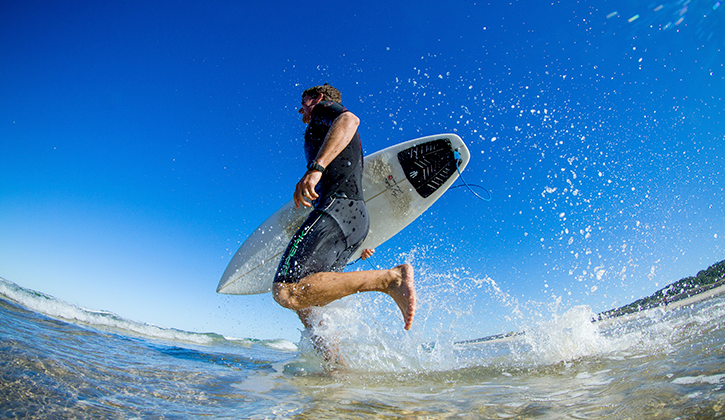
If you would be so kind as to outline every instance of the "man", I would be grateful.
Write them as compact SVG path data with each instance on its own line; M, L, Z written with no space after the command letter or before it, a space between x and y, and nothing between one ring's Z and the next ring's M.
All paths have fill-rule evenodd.
M359 247L367 235L369 228L369 221L362 194L362 148L358 132L359 118L342 106L340 92L327 84L305 90L302 96L302 106L299 111L307 128L305 132L305 153L308 164L306 172L296 186L293 197L296 206L314 207L310 215L293 237L285 252L274 280L273 297L281 306L296 311L306 328L312 329L311 308L326 305L338 299L360 292L375 291L390 295L401 310L406 330L410 329L415 312L416 302L413 268L407 263L388 270L353 272L342 273L349 258ZM369 257L373 251L364 249L363 258Z

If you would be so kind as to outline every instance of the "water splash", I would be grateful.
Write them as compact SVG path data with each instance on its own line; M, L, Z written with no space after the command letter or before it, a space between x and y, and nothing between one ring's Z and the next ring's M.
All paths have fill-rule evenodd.
M492 278L470 274L463 270L458 273L442 273L424 265L417 272L420 296L419 307L413 330L406 332L402 330L402 320L397 306L385 294L358 294L318 309L316 314L317 326L312 333L334 346L347 368L357 372L406 373L429 373L471 368L525 369L571 363L578 360L641 353L646 354L668 352L674 345L713 328L712 319L722 319L725 309L716 305L705 312L692 311L692 315L682 316L692 308L656 308L627 316L600 321L591 307L584 305L565 308L561 297L551 296L549 300L521 302L505 290ZM507 320L515 329L501 329L489 336L478 335L479 339L461 339L474 331L486 331L482 320L488 316ZM309 335L304 335L300 345L302 358L323 363L316 354Z

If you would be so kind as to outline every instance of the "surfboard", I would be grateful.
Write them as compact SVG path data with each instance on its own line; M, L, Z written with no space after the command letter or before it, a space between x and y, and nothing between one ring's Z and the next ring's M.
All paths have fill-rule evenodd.
M363 196L370 218L370 229L367 237L350 261L359 258L363 249L377 247L392 237L418 217L436 201L453 183L468 164L470 153L460 137L454 134L441 134L409 140L374 153L365 157L362 182ZM312 210L304 207L298 210L291 199L272 215L244 241L228 265L217 287L217 292L225 294L256 294L270 292L275 274L283 254L293 235Z

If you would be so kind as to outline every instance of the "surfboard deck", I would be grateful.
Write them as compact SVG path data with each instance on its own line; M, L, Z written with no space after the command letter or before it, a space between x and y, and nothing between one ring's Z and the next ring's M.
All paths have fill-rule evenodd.
M454 134L441 134L410 140L379 151L365 157L362 182L364 200L370 217L370 230L365 240L349 261L359 258L363 249L377 247L392 237L418 217L436 201L453 183L458 177L458 170L463 171L470 158L470 153L460 137ZM226 294L256 294L270 292L275 274L285 249L295 232L307 217L311 210L304 207L298 210L291 199L273 214L248 237L231 260L220 280L216 292ZM454 150L459 154L458 162L454 156Z

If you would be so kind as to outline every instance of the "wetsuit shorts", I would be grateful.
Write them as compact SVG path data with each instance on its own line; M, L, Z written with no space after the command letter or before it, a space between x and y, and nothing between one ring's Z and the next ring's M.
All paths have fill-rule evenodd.
M277 271L274 282L289 283L296 283L308 275L320 272L342 272L352 254L357 250L367 235L369 228L369 217L363 201L344 198L328 198L322 203L318 204L292 238L283 256Z

